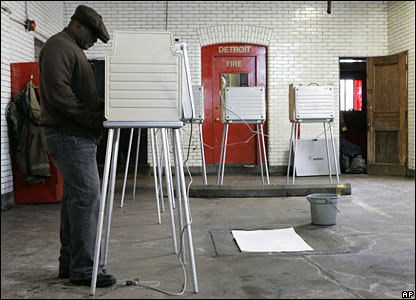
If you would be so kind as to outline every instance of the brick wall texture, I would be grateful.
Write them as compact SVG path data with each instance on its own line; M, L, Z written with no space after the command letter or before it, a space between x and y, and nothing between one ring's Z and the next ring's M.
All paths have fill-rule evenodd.
M37 32L26 33L24 27L11 19L24 21L26 12L25 2L2 1L2 7L7 6L13 11L11 15L2 9L1 18L2 111L1 128L2 194L12 190L12 178L8 148L7 127L4 116L4 108L10 101L10 63L34 61L34 37L44 40L67 25L76 7L80 4L91 6L101 14L112 38L115 30L142 30L171 31L175 37L187 43L193 85L201 85L201 47L214 44L237 42L267 46L267 63L268 159L270 167L287 165L291 124L288 117L288 87L290 83L306 85L313 82L322 85L333 85L335 89L334 107L339 110L339 57L364 57L390 55L407 50L409 62L408 92L409 104L409 127L408 168L415 170L414 67L414 29L415 1L332 1L332 14L326 14L327 1L115 1L65 1L51 2L43 1L27 2L28 18L37 20ZM106 44L99 42L85 53L89 59L104 59L105 53L112 51L112 39ZM199 134L193 134L189 166L200 166L200 153ZM301 128L302 138L315 138L323 134L323 125L306 124ZM187 124L183 130L183 143L187 148L190 128ZM333 128L338 128L339 120L337 116ZM339 130L334 130L337 139ZM192 132L197 133L195 125Z

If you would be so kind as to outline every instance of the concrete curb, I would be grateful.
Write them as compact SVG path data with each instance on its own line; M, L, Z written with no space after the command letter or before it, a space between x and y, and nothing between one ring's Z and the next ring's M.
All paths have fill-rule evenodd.
M248 186L226 185L218 186L220 185L192 185L189 194L190 197L203 198L247 198L270 197L306 196L311 194L320 193L327 193L343 195L351 195L351 186L348 182L347 184L316 184L282 185L260 185Z

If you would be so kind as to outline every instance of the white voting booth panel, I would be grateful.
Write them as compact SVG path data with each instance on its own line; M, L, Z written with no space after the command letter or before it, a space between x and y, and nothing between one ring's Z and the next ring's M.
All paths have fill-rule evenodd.
M296 173L297 176L308 176L329 175L328 168L327 154L326 143L324 139L314 140L310 139L297 140L297 147L295 155L297 160ZM334 156L333 151L329 151L330 160L333 162L334 160ZM331 173L334 174L336 173L336 169L333 163L331 165ZM332 141L330 138L328 141L329 145L332 145Z
M338 163L336 153L335 141L333 138L332 128L331 124L333 123L335 115L334 108L334 88L331 86L294 86L294 84L289 84L289 118L292 124L291 136L289 150L289 156L287 174L287 183L289 183L289 172L291 160L292 150L294 150L293 173L293 183L295 183L295 172L299 176L329 175L330 183L332 183L332 174L335 173L339 184ZM298 140L297 137L300 123L304 124L309 123L323 123L325 139L316 141L310 140ZM327 133L326 125L328 125L330 133L330 139L327 138ZM332 167L335 166L335 171Z
M335 114L334 111L334 88L331 86L297 86L295 87L291 84L289 94L289 112L291 120L314 120L333 119Z
M193 96L185 43L173 43L173 35L169 32L135 31L116 31L114 35L113 53L106 54L106 66L105 85L106 89L105 110L105 116L107 120L103 125L109 129L108 134L106 154L100 200L100 207L94 256L94 261L90 295L95 295L99 263L104 268L107 262L108 246L116 180L118 151L121 128L131 128L129 152L130 151L133 129L149 128L152 136L152 146L154 146L154 129L159 128L162 135L162 149L171 220L172 238L175 253L177 254L176 233L173 210L174 198L172 176L170 162L168 139L168 129L172 136L172 147L175 164L175 170L177 190L178 216L181 235L186 229L186 237L188 241L189 257L194 289L194 293L198 293L198 287L192 237L189 204L185 180L183 160L179 131L186 119L190 119L195 115L193 103ZM105 209L108 198L107 222L104 251L101 255L101 240ZM155 189L158 214L159 212L158 183L155 175ZM155 158L153 153L153 163L155 167ZM184 260L184 248L181 254Z
M225 103L222 103L222 121L225 122L236 123L240 122L243 123L242 119L247 122L252 121L265 121L266 114L265 103L265 87L227 87L225 90Z
M185 76L181 67L183 56L172 49L174 45L172 33L166 32L131 31L115 31L114 36L113 52L106 55L106 66L105 85L106 91L105 116L108 121L126 121L133 122L137 121L150 122L178 122L182 117L181 99L182 95L181 76Z
M194 120L200 122L204 121L204 90L203 86L193 86L192 88L193 92L193 96L195 113Z

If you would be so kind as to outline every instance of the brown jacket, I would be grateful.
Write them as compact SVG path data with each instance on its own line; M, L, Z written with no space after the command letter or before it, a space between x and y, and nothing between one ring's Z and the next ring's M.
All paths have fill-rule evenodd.
M11 152L15 154L17 164L23 176L27 186L33 185L42 182L47 178L51 176L50 171L50 165L46 151L46 143L44 134L39 125L40 113L40 109L38 101L38 97L31 79L26 85L24 89L6 108L6 118L8 122L9 134L11 148Z
M63 31L49 38L41 50L39 58L39 74L41 109L41 126L54 128L66 134L85 137L93 139L97 144L102 135L104 117L103 106L103 101L99 99L96 88L94 74L90 65L83 51L77 44L75 35L70 29L66 28Z

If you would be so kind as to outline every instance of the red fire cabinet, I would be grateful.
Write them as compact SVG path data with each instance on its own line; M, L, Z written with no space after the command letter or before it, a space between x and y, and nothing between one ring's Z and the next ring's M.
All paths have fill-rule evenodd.
M13 174L14 194L14 200L16 204L44 203L55 202L59 202L61 198L63 190L63 183L61 175L53 164L49 156L50 168L51 177L47 178L44 182L30 186L26 186L23 175L18 167L14 153L11 153ZM11 94L12 102L24 88L33 75L33 84L39 87L38 62L31 62L29 63L14 63L10 64L11 68Z

